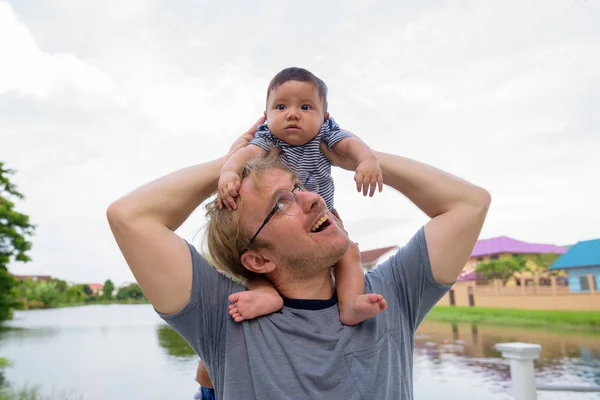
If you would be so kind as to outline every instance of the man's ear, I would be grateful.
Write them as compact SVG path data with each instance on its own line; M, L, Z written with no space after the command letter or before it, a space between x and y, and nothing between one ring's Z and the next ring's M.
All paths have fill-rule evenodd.
M271 272L275 269L275 264L270 258L266 257L255 250L250 249L243 253L241 257L241 262L244 267L249 270L256 273L261 274L265 274Z
M324 116L324 119L325 121L329 119L330 115L329 112L326 112Z

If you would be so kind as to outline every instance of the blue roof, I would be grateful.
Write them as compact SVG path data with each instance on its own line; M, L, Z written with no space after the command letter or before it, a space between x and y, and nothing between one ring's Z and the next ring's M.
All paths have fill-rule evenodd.
M593 240L583 241L579 242L572 247L564 254L555 261L548 269L566 269L579 267L600 266L600 239L595 239Z

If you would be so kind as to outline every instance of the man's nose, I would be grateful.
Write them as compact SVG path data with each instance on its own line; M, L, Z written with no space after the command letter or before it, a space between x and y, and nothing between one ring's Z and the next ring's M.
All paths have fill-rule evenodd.
M301 192L297 192L298 199L300 203L303 213L305 214L316 211L320 212L325 210L325 204L323 199L318 193L309 191L303 191Z

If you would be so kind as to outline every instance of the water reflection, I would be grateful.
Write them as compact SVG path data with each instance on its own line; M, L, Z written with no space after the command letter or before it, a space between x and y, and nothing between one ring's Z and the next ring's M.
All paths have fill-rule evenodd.
M197 354L194 351L186 341L175 331L169 325L159 325L156 330L160 347L166 350L167 354L174 357L179 358L183 357L188 358Z
M81 393L86 400L115 399L166 399L185 398L196 391L197 385L193 379L196 367L196 356L188 344L158 317L150 305L101 305L51 310L17 312L15 320L7 322L10 329L0 330L0 355L10 360L11 364L0 371L0 382L7 381L16 387L27 385L41 385L44 394L54 390ZM542 359L535 365L538 383L600 384L600 336L591 336L540 331L530 329L493 327L431 322L425 321L419 329L415 339L414 371L415 399L443 398L447 400L463 400L467 396L472 399L499 400L509 399L509 366L493 348L497 342L520 341L542 344ZM572 394L545 392L539 395L539 400L600 400L599 394Z
M600 385L600 335L551 332L526 328L502 327L468 324L455 324L425 321L420 327L415 338L415 356L424 358L434 365L439 365L450 361L478 371L497 387L506 388L510 376L508 362L500 358L500 353L495 350L495 344L505 342L523 342L540 344L542 348L540 359L535 362L537 383L555 384L560 383Z

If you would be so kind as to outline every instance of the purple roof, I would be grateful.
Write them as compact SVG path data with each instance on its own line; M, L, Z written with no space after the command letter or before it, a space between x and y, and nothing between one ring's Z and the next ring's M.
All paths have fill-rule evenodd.
M479 257L489 255L504 253L537 254L542 254L553 253L562 254L566 253L567 248L551 244L538 244L528 243L510 238L505 236L500 237L480 240L478 240L470 257Z

